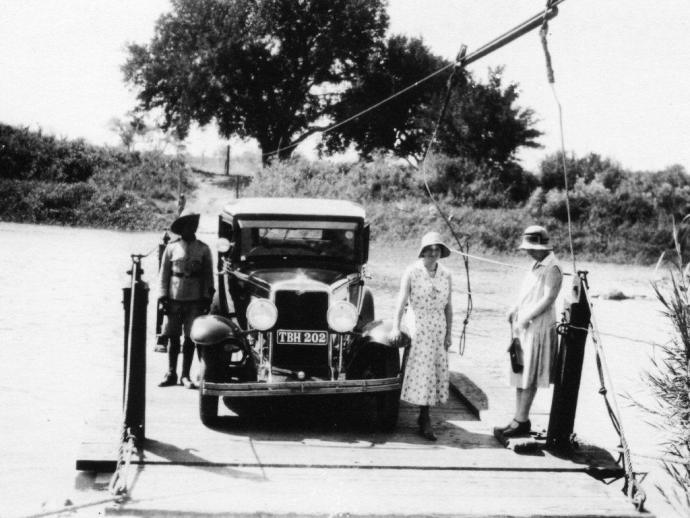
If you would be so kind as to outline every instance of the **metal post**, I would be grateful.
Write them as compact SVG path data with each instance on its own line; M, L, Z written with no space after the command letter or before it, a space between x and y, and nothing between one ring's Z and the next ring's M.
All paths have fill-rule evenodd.
M572 446L572 438L586 342L590 322L591 312L586 292L581 286L588 287L585 271L577 271L578 276L573 281L573 301L565 311L563 320L565 333L561 334L557 360L552 402L547 437L547 448L562 450L570 450Z
M131 277L131 285L123 288L124 322L124 368L123 391L123 409L125 425L138 439L144 439L145 435L146 357L146 319L149 289L148 284L141 280L141 256L132 255L132 268L128 273Z
M484 45L475 51L466 56L462 63L466 66L480 59L519 38L525 34L537 28L541 27L545 19L550 20L558 14L557 6L566 0L554 0L545 11L537 14L528 20L517 26L501 36Z

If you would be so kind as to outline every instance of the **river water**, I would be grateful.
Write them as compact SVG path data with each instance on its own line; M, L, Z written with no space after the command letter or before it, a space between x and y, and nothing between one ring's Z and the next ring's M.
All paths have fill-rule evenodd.
M5 516L9 511L49 509L75 494L75 461L85 419L97 408L99 395L109 382L121 376L122 348L122 288L127 284L131 253L152 253L143 260L144 277L152 286L151 300L155 299L158 233L138 233L22 224L0 223L0 305L0 405L2 409L0 453L4 469L0 471L0 515ZM649 392L642 378L658 349L651 344L668 341L668 327L649 283L656 278L652 268L599 264L582 264L577 267L588 271L593 294L604 294L616 288L635 298L622 301L595 299L596 316L606 345L607 358L617 392L638 400L649 401ZM507 334L504 316L512 293L521 276L517 269L472 261L472 277L475 309L469 329L466 359L498 377L503 375ZM373 245L370 262L378 318L391 316L402 265L414 260L415 246L393 248ZM587 437L594 436L608 446L616 445L616 437L606 422L591 351L588 346L575 431ZM659 436L655 428L646 423L647 416L627 400L620 398L625 427L633 447L646 452L658 451ZM446 263L454 273L456 324L464 319L464 273L461 261L456 258ZM213 247L213 219L202 220L200 238ZM527 263L521 258L493 258L523 268ZM648 461L641 461L662 481L659 469ZM153 319L149 319L149 344L153 338ZM163 355L148 354L162 363Z

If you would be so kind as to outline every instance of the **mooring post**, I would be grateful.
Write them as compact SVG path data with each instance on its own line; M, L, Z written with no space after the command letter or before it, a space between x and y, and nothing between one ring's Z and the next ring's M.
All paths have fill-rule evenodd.
M131 285L123 288L124 326L123 411L125 418L125 424L137 439L145 439L146 373L146 320L149 288L147 283L142 280L141 256L132 255L132 269L127 272L131 277Z
M577 276L573 281L572 302L564 311L562 330L558 352L551 409L547 437L547 447L559 450L568 450L572 448L572 438L586 342L590 322L591 312L585 289L581 289L583 285L588 288L586 271L578 271Z

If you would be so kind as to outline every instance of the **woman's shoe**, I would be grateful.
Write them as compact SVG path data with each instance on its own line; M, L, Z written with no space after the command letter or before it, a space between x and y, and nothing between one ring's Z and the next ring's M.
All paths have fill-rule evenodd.
M420 427L420 435L426 439L433 442L437 441L437 438L430 424L429 426Z
M432 427L431 422L428 416L426 417L420 415L417 421L419 426L419 432L421 436L430 441L436 441L437 439L436 435L435 435Z
M529 418L527 421L521 422L514 420L505 428L502 431L502 435L508 438L512 437L529 436L531 429L531 424Z

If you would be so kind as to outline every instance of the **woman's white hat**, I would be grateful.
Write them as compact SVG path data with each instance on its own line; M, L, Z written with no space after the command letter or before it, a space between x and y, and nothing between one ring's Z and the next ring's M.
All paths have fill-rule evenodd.
M177 234L181 234L182 229L184 225L188 222L193 222L194 228L195 233L199 225L200 214L189 209L185 209L173 222L170 227L171 231Z
M550 239L547 230L543 227L537 225L533 225L526 228L523 234L523 238L519 248L525 250L545 250L549 251L553 249L552 245L550 243Z
M440 233L433 231L429 232L422 237L421 244L418 253L418 257L422 257L423 250L429 246L438 245L441 249L441 259L449 256L451 252L449 248L445 244L441 238Z

